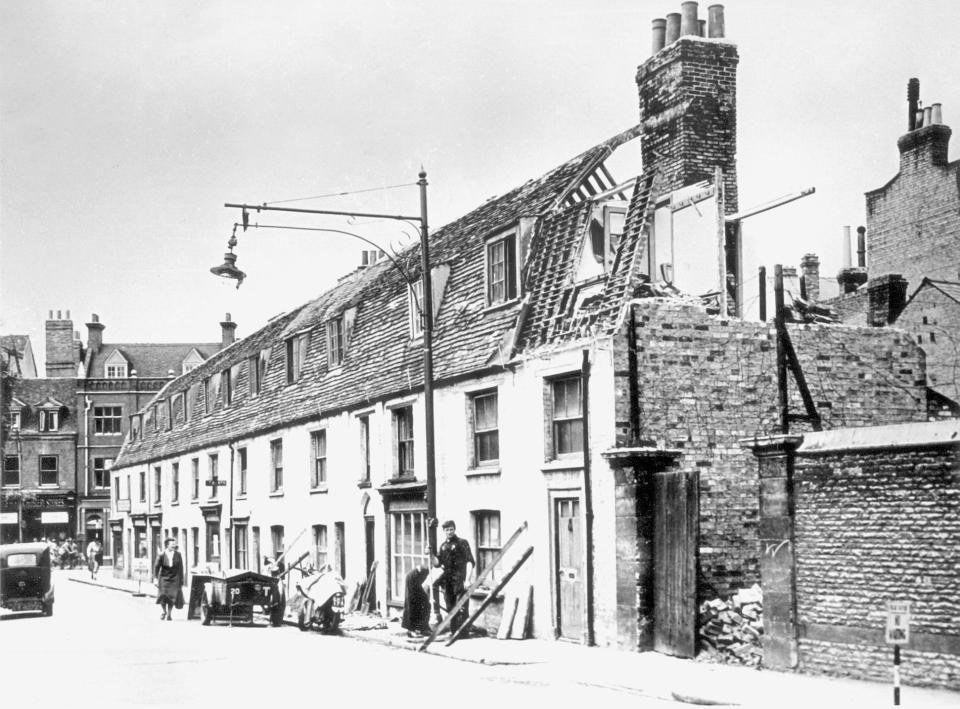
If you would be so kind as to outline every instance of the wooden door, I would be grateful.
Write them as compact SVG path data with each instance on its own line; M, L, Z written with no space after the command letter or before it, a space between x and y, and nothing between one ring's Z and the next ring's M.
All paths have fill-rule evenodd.
M375 522L373 516L367 516L365 519L365 533L366 561L365 572L368 576L375 559ZM370 600L371 609L377 608L376 583L376 574L371 580L371 587L365 594Z
M696 598L696 562L698 538L698 497L697 476L695 472L672 471L655 475L654 543L654 651L681 657L693 657L695 653L696 621L697 617Z
M584 637L585 605L585 586L582 535L582 526L579 497L568 497L555 499L554 519L556 556L555 563L557 583L556 591L557 607L557 635L561 638L582 641Z

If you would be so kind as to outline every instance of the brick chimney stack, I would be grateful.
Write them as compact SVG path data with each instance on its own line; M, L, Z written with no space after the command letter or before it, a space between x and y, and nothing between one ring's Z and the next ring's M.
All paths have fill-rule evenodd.
M232 344L235 340L235 331L237 324L231 320L231 316L229 312L225 314L225 319L220 323L222 335L221 340L221 350Z
M944 166L948 164L948 146L952 132L950 128L942 122L942 108L940 103L934 103L924 108L920 108L919 97L919 79L913 78L908 83L908 132L898 139L898 148L900 152L900 173L922 170L929 165Z
M815 301L819 300L820 290L819 259L814 253L808 253L803 256L801 260L801 266L803 289L806 299L810 301Z
M886 274L870 281L867 286L868 294L868 301L867 324L873 326L880 327L893 323L905 307L907 296L907 281L899 274Z
M739 58L736 45L725 39L723 5L711 5L708 9L708 24L699 21L696 2L683 2L683 13L671 13L666 17L653 20L653 55L639 66L636 78L639 96L640 119L644 127L640 143L644 167L660 167L666 180L666 189L673 190L704 180L713 181L715 167L719 166L723 172L726 214L736 212L738 205L736 156L736 75Z
M103 338L102 334L105 327L99 320L98 314L92 314L91 318L91 322L86 323L87 331L87 352L98 353L102 347L103 342Z
M62 311L56 311L56 317L51 309L48 319L45 323L45 339L46 347L45 376L49 378L72 378L77 376L78 368L77 349L74 342L74 330L68 309L64 318Z

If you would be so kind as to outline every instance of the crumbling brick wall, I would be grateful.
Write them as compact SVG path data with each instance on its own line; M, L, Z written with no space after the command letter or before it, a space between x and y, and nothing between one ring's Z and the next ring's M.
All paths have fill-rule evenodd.
M617 340L617 347L628 351L618 353L616 372L618 445L632 445L644 440L682 451L679 469L700 471L700 598L720 597L758 581L758 478L755 458L739 444L744 438L778 432L775 335L772 323L756 323L708 316L700 306L676 300L653 298L636 301L632 312L636 363L630 367L630 336L625 330ZM906 333L889 329L824 325L790 325L790 335L825 428L924 420L926 403L921 353ZM790 411L803 413L803 406L791 377ZM802 430L805 426L793 423L792 430Z
M912 601L911 644L902 650L902 676L907 683L960 689L960 600L956 590L960 565L960 465L956 446L924 449L848 451L818 456L798 456L795 468L796 517L795 521L797 610L800 627L800 670L882 680L889 680L892 651L884 642L886 600Z
M930 386L940 393L956 401L960 401L960 304L938 288L928 285L915 294L894 325L909 332L926 354L926 365Z

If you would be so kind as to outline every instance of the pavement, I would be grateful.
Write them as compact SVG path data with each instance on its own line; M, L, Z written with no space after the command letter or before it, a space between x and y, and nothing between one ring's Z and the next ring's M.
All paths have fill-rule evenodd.
M653 652L636 653L551 640L500 640L488 637L469 637L447 646L442 635L425 652L454 660L489 665L515 666L518 671L550 677L575 677L582 684L629 692L641 696L700 705L759 707L812 706L855 708L893 706L892 684L716 664L675 658ZM375 643L415 653L422 641L408 638L397 622L352 613L345 620L341 635L352 640ZM960 707L960 692L916 687L902 687L901 706L932 709ZM140 592L153 596L154 584L115 578L107 567L93 581L85 569L65 572L71 581L133 594Z

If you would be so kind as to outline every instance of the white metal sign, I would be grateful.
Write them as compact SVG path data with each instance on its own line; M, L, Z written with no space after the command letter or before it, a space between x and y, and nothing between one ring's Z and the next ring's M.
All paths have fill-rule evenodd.
M41 512L41 524L65 524L69 523L69 514L65 511L55 511L47 512Z
M909 642L909 630L911 615L911 607L910 602L888 602L886 609L887 610L885 639L887 644L896 645L907 645Z

